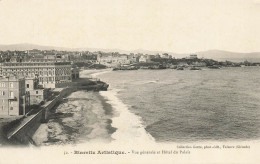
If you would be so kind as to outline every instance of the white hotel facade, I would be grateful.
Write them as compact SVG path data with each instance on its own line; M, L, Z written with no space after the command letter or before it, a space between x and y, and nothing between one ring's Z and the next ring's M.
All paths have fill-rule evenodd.
M14 75L18 76L22 76L26 77L31 76L38 76L39 80L39 84L43 86L45 88L56 88L65 87L71 84L71 66L70 62L65 62L45 61L46 62L38 61L30 61L28 62L9 62L1 63L0 70L1 75L6 77Z
M126 55L121 55L105 54L98 54L97 57L97 63L100 64L107 65L105 66L112 67L116 67L121 65L130 64L131 62L128 58L128 56Z

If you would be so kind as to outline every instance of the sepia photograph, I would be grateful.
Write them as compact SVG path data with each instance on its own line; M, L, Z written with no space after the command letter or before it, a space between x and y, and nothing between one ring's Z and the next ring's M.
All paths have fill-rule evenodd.
M148 163L235 164L256 164L260 162L260 85L260 0L92 0L0 0L0 164L41 163L121 163L127 164L138 163Z

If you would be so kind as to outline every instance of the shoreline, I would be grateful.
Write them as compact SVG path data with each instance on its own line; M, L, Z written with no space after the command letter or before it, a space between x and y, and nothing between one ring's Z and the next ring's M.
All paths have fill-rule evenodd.
M100 92L97 92L97 98L100 100L106 115L109 115L114 116L115 114L112 105L109 103L107 102L110 101L103 96L102 96ZM112 69L98 69L94 70L84 70L81 72L81 76L82 74L84 75L83 78L88 76L86 75L88 75L93 78L97 78L98 75L103 74L108 72L112 72ZM111 141L114 140L111 136L115 131L116 133L117 128L113 127L112 124L112 118L113 120L112 116L111 118L107 120L107 124L106 128L111 137ZM108 91L103 91L106 92Z
M107 129L111 137L111 142L120 143L120 142L125 143L123 142L140 143L147 142L151 143L155 143L155 139L153 138L151 134L148 133L143 125L143 123L142 118L129 110L129 105L123 103L118 97L116 88L112 88L111 86L108 82L103 79L101 79L101 80L110 85L110 88L106 91L102 91L97 93L98 95L98 99L102 102L103 106L103 110L104 110L106 114L113 114L111 115L111 119L108 119L107 125ZM99 75L109 72L113 72L113 70L111 69L106 69L102 70L94 70L96 71L88 70L84 70L80 73L84 76L89 75L94 78L99 78Z
M49 133L51 133L47 130L50 130L48 126L46 126L46 123L41 123L39 128L38 126L34 133L31 137L32 143L36 146L40 145L45 142L49 140L53 140L49 137ZM54 125L55 123L54 122L58 123L62 125L62 130L63 128L67 133L74 132L73 127L71 128L63 123L61 118L68 118L73 115L73 113L67 114L69 113L59 113L55 112L59 106L63 104L64 102L63 100L62 102L58 104L53 108L50 110L51 114L50 118L51 119L55 121L51 121ZM89 97L90 101L92 101L95 103L99 102L98 106L104 106L104 113L109 114L111 115L112 111L111 107L109 110L109 104L107 104L105 98L104 100L98 92L88 91L90 92L87 92L87 97ZM16 146L10 143L12 142L10 141L5 137L3 132L4 128L3 127L11 122L13 121L11 120L15 120L17 119L13 117L11 118L1 118L0 121L1 125L0 126L1 135L0 133L0 145L7 146ZM94 70L84 71L85 75L82 77L88 79L87 76L91 76L96 73L101 73L109 70L105 69L107 70ZM107 130L110 134L114 132L116 129L111 126L111 119L106 119L106 124ZM78 90L75 92L86 92L85 90ZM42 131L38 133L38 138L36 137L35 136L37 132L38 131ZM93 96L88 96L88 93L91 93L90 95L95 95ZM74 92L70 92L69 96L74 93ZM28 146L31 144L27 144L23 146ZM82 98L85 99L84 95ZM36 140L37 141L35 143L34 140ZM92 130L94 129L93 127ZM55 129L58 130L60 129Z
M136 115L134 112L129 109L129 105L123 103L123 102L119 97L117 94L118 89L114 88L113 88L113 83L109 85L111 86L108 92L105 92L101 92L102 95L105 95L102 93L106 93L107 96L106 99L108 99L110 104L113 106L116 112L120 111L116 108L119 108L120 110L121 117L122 115L126 116L124 112L132 113L134 115L138 117L142 117L140 115ZM248 140L240 139L225 138L217 139L214 138L206 139L206 141L202 138L194 138L196 139L191 138L183 139L184 140L178 139L166 139L160 140L156 137L155 133L153 133L156 143L178 143L185 142L190 143L197 142L228 142L226 141L243 142L251 141L253 142L258 139L254 138ZM116 132L114 133L113 134L113 138L120 142L121 141L128 138L132 139L132 135L131 137L127 137L123 135L121 136L116 136L120 133L123 134L123 131L119 131L123 128L127 128L130 127L131 122L134 122L130 117L124 117L124 121L123 118L116 117L113 118L112 126L118 128ZM142 118L138 119L136 122L139 122L142 126ZM104 79L100 78L105 82L109 83L109 81L104 80L109 76L105 76L106 78ZM125 124L128 120L130 124ZM152 135L150 132L146 131L148 134ZM118 72L121 76L121 73L119 73L124 71L120 71ZM113 79L109 78L111 83ZM115 93L111 95L112 90ZM113 77L120 77L118 76L110 76ZM127 76L122 77L126 79ZM223 135L222 137L228 137L224 135ZM229 70L229 68L227 69L222 69L225 70ZM240 69L242 68L238 67L240 71ZM119 105L124 105L123 107ZM146 129L148 127L145 127L145 131ZM235 71L238 68L236 67ZM109 93L110 91L110 95L108 95ZM138 134L138 132L135 133ZM133 71L128 71L131 72Z
M101 140L104 142L110 142L114 139L111 136L117 129L112 126L112 119L114 111L113 111L112 107L102 95L98 92L80 90L70 94L67 98L69 102L62 102L54 109L50 119L47 123L41 125L34 134L33 138L37 144L41 146L62 145L76 145L87 142L92 142L96 140ZM110 70L105 70L85 70L81 71L81 78L93 77L99 74Z
M110 72L113 70L108 68L106 69L95 69L91 70L93 69L87 70L88 69L80 71L80 77L83 78L96 78L96 76L97 76L104 73L109 72Z
M108 103L108 100L106 99L101 95L100 94L99 92L98 94L98 98L100 99L103 106L103 108L105 112L106 115L109 115L114 116L115 113L114 113L112 105ZM112 124L112 118L107 120L107 124L106 128L107 128L109 134L112 135L115 131L116 133L117 128L113 127Z
M145 129L142 118L131 111L129 109L129 105L125 104L120 98L119 100L116 89L113 89L110 91L101 92L101 94L108 102L112 107L113 110L115 114L113 118L112 119L112 126L118 129L112 134L112 138L114 139L114 143L122 143L122 144L127 142L133 144L140 144L145 142L148 143L154 144L155 140Z
M41 130L43 130L48 133L63 133L62 130L68 131L68 133L75 133L81 130L73 127L71 129L67 124L63 122L62 118L68 119L74 115L77 115L77 112L81 113L83 107L88 106L87 110L89 110L93 113L87 113L86 118L87 116L94 117L87 119L91 119L93 124L84 132L85 138L85 142L90 143L88 142L96 141L95 136L98 136L97 140L102 140L99 135L101 134L105 136L105 142L112 142L116 141L120 142L122 141L126 142L128 139L134 142L135 140L139 141L140 138L141 142L145 141L150 140L149 134L152 138L152 135L147 131L145 126L143 126L142 117L136 114L129 109L129 105L125 104L118 96L117 89L115 88L109 88L109 91L93 92L79 91L73 92L74 96L84 92L89 96L82 95L84 96L77 98L69 95L68 99L83 99L88 100L88 102L92 101L92 103L81 106L81 110L75 111L71 108L69 109L74 112L68 111L58 111L58 113L54 113L51 123L56 131L48 131L48 125L44 124L43 125ZM80 72L84 75L90 75L95 77L99 77L98 75L108 72L113 72L110 70L106 69L104 70L96 70L91 73L88 70ZM102 119L102 125L100 125L103 128L101 133L100 129L94 129L99 125L93 123L97 120L93 120L93 118ZM83 143L84 139L79 142L73 142L73 138L69 138L68 144L65 143L66 137L62 145L79 144ZM60 141L50 138L50 143L58 142ZM46 141L46 136L39 132L38 136L40 135L45 136L45 139L41 139ZM70 104L69 105L65 105L62 107L66 107L70 105L76 108L78 107ZM62 128L56 127L57 124L62 124ZM101 117L99 116L100 112L105 114ZM133 134L143 134L140 136ZM100 110L95 109L95 107L99 108ZM105 129L107 133L104 135ZM58 106L54 109L57 110ZM194 142L192 141L185 141L188 142ZM128 129L124 131L123 129ZM156 140L153 138L154 142Z
M68 96L68 102L64 102L58 105L54 110L48 122L40 125L39 129L34 133L33 139L38 146L78 145L85 143L99 141L106 143L112 142L113 138L111 136L117 129L111 125L112 121L113 114L113 110L110 104L107 103L106 99L102 97L99 93L95 92L77 91Z
M113 88L113 85L103 79L101 80L109 84L110 86L109 90L105 91L102 91L99 93L112 108L114 115L112 119L111 126L118 130L116 130L113 134L112 132L112 139L113 137L115 143L123 143L128 142L133 144L147 142L152 144L156 142L154 137L149 133L146 130L141 117L137 115L129 109L129 105L124 103L118 96L118 91L120 91L116 88ZM103 71L93 75L96 77L98 75L102 74L107 72L107 71ZM112 70L108 71L111 72L112 72Z

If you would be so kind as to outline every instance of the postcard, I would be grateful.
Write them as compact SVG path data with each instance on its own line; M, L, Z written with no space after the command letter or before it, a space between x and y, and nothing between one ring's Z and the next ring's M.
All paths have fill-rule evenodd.
M143 163L228 164L256 164L260 162L260 83L260 0L181 0L14 0L0 0L0 163L13 164L27 163L118 163L122 164Z

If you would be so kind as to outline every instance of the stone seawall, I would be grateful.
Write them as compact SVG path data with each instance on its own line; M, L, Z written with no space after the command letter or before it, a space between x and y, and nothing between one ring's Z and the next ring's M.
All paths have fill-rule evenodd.
M32 139L32 137L36 130L37 130L41 123L48 121L48 117L50 114L50 110L61 101L62 101L63 97L69 94L73 91L71 88L65 88L60 91L60 92L54 99L48 102L42 106L40 111L37 114L29 116L25 118L24 119L19 126L8 133L7 136L10 141L15 144L19 144L23 145L34 144L34 142Z
M86 90L90 91L90 90L94 91L107 90L107 89L109 85L99 80L94 81L87 78L81 78L83 79L79 79L75 82L73 82L71 86L66 88L58 88L54 89L54 92L58 92L57 96L52 100L47 102L39 108L39 112L35 114L24 116L24 117L19 123L19 125L16 125L9 130L6 135L9 141L13 144L22 145L35 144L32 138L35 132L39 127L41 123L49 122L48 121L48 119L51 113L51 109L52 109L63 100L63 98L70 94L71 93L78 90Z
M27 145L31 143L32 144L34 144L33 140L31 138L40 125L41 124L44 110L40 110L38 113L29 119L23 124L10 133L9 133L7 137L8 137L9 141L14 144L18 144Z

